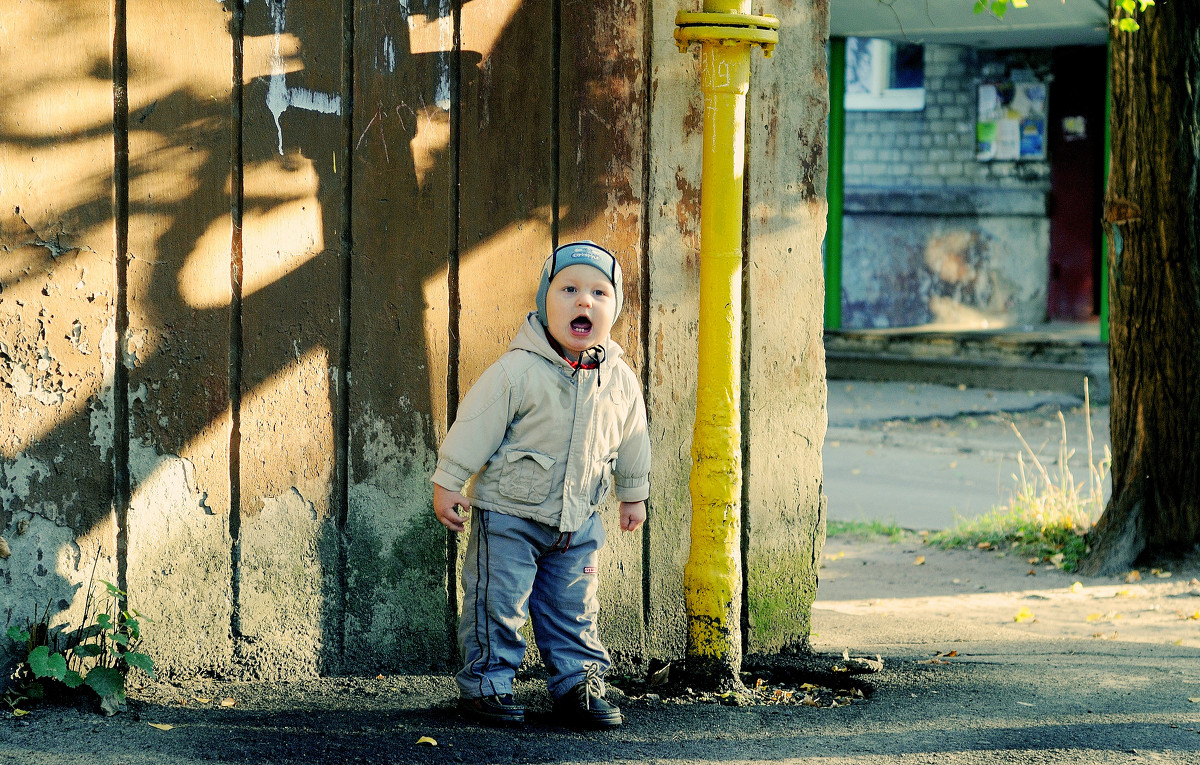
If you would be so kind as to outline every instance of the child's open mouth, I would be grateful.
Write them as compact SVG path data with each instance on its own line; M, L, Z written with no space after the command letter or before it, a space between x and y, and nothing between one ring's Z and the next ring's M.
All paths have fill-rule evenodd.
M592 328L592 323L590 319L585 316L580 316L572 320L570 324L571 331L575 334L582 335L586 335L590 333Z

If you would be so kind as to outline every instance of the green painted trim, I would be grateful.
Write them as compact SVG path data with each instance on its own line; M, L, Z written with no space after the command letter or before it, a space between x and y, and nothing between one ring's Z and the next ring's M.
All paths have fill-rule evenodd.
M1099 321L1101 342L1109 342L1109 280L1108 237L1102 225L1101 232L1101 265L1100 272L1101 280ZM1110 39L1108 47L1106 74L1105 126L1103 156L1103 170L1104 196L1106 200L1110 166L1112 98L1112 48ZM1102 204L1102 216L1104 206L1106 201Z
M846 42L844 38L830 38L829 79L829 114L827 148L828 159L827 192L828 211L824 266L825 278L825 327L829 329L841 328L842 259L845 137L845 82Z

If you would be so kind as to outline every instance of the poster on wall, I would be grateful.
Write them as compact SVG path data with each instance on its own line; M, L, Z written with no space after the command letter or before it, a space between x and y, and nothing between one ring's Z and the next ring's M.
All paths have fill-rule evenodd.
M1045 83L1033 81L986 83L979 86L978 95L977 140L977 160L983 162L994 161L1041 160L1046 159L1047 89Z

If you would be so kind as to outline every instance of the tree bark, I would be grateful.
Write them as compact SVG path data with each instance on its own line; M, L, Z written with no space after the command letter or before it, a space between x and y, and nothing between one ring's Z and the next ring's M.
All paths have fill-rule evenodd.
M1112 497L1091 535L1092 551L1079 568L1085 574L1115 574L1145 559L1188 552L1200 544L1200 200L1198 196L1200 157L1200 4L1192 0L1163 0L1140 16L1141 30L1131 33L1111 32L1112 69L1111 152L1104 225L1108 240L1106 256L1109 270L1112 469Z

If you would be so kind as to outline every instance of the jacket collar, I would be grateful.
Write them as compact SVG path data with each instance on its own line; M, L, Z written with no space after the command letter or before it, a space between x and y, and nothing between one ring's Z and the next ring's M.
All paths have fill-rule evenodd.
M579 365L564 358L552 344L535 311L529 313L509 346L509 350L523 350L535 353L555 364L573 372ZM602 353L594 355L600 356L598 367L615 362L623 353L622 348L610 338L598 347L603 349ZM584 362L582 368L587 369L596 368Z

